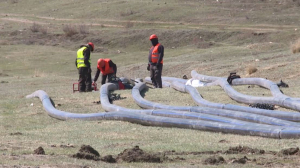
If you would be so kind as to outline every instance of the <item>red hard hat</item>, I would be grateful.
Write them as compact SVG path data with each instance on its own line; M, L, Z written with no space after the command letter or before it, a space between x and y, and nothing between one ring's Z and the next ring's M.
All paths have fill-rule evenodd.
M94 44L91 42L89 42L88 45L90 45L92 48L91 52L92 51L94 51Z
M158 37L154 34L152 34L149 39L152 40L153 39L157 39Z

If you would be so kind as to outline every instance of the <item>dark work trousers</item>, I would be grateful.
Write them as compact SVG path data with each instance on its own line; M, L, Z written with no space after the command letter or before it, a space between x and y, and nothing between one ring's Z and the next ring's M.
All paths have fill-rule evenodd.
M78 69L79 77L79 92L92 91L92 86L91 88L92 82L91 75L91 71L88 70L91 68L86 67L82 67Z
M158 65L160 66L150 65L150 75L152 83L155 88L162 88L162 80L161 78L162 74L163 64Z
M115 73L113 73L105 75L101 74L101 83L102 85L106 83L106 78L109 83L110 81L111 83L111 79L114 74ZM107 78L108 78L109 79L107 79Z

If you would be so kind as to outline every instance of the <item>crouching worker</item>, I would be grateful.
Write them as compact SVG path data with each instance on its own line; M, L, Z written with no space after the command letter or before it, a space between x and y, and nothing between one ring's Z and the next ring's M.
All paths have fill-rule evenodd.
M99 76L99 75L101 71L101 83L102 85L106 83L106 81L107 79L107 82L111 82L111 79L114 77L116 77L117 69L117 67L115 63L114 63L109 59L105 59L99 58L97 64L97 70L94 78L94 82L95 84Z

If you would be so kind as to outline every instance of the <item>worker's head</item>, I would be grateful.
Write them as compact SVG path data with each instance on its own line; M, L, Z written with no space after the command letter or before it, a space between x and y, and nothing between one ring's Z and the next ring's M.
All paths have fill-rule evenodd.
M154 34L152 34L149 38L149 39L154 47L155 46L158 44L158 37Z
M94 44L91 42L90 41L87 45L90 47L91 51L94 51Z
M104 67L105 63L103 59L101 58L99 59L98 60L97 65L98 69Z

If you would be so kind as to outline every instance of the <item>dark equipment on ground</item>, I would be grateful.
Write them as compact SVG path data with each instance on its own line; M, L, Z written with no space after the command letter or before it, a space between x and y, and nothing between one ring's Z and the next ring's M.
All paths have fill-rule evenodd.
M111 77L109 81L111 82L109 83L113 83L117 85L119 90L130 89L134 88L133 87L133 85L131 83L123 81L118 77L112 76L114 77Z
M249 107L256 108L265 109L270 110L274 110L275 109L275 105L267 104L262 104L258 103L256 104L250 104Z
M232 84L232 80L238 78L240 78L240 76L235 73L237 72L234 72L230 73L230 74L227 79L227 82L230 84Z
M279 87L283 87L288 88L289 86L289 85L281 80L279 81L281 82L277 83L278 88Z

